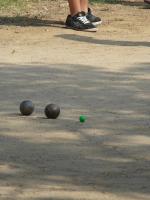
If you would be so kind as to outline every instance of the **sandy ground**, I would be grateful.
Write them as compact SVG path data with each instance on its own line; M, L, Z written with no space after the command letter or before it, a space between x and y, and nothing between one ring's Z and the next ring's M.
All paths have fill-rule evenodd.
M103 18L103 24L97 33L78 32L64 28L52 18L48 21L49 17L41 19L22 18L18 20L13 16L8 19L1 15L0 42L0 200L103 200L150 200L150 73L150 10L141 2L126 2L122 5L107 5L93 6L95 12ZM54 121L45 119L43 112L45 105L51 102L58 103L61 107L61 114L59 119ZM23 117L19 115L19 103L25 99L30 99L34 102L36 109L35 113L29 117ZM81 114L87 115L87 122L81 125L77 120ZM56 21L64 21L67 11L64 5L63 15L58 15Z

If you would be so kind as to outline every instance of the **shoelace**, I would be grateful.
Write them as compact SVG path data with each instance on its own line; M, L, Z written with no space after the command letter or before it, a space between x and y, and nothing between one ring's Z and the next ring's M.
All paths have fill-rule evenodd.
M78 19L85 24L90 23L90 21L85 17L87 16L80 16L82 17L77 17L77 19Z

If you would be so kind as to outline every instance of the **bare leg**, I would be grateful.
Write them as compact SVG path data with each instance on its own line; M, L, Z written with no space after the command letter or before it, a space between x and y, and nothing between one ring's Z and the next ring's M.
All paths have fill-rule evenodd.
M88 0L80 0L81 10L82 11L86 12L87 14L88 10Z
M72 17L73 16L79 12L81 12L81 9L80 0L68 0L69 5L70 9L70 13Z

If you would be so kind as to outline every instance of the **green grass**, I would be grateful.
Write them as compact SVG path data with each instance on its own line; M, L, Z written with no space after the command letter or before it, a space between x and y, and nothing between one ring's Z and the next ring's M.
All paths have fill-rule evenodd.
M14 5L16 6L22 3L24 1L20 0L0 0L0 7L6 7Z
M18 10L18 11L23 9L29 4L32 2L32 3L34 2L45 1L43 0L0 0L0 10L12 10L10 9L14 10Z

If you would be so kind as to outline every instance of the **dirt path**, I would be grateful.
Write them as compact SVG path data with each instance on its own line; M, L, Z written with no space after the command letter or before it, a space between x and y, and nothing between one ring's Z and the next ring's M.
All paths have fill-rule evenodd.
M16 18L10 15L8 19L1 17L0 39L0 200L51 200L148 200L150 196L150 120L150 96L149 92L150 86L150 11L142 2L127 2L122 5L109 5L93 6L95 12L103 17L103 24L95 34L74 31L65 29L62 25L54 23L54 19L47 15L38 19ZM54 121L44 119L43 110L45 105L50 102L55 102L59 104L62 110L60 118ZM32 99L36 107L36 111L33 116L26 118L18 115L18 105L24 99ZM64 15L61 10L55 21L63 21L67 13L66 4L64 4ZM77 117L84 113L88 118L86 123L80 124ZM51 22L45 21L51 19Z

